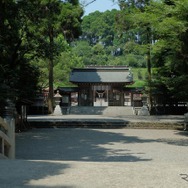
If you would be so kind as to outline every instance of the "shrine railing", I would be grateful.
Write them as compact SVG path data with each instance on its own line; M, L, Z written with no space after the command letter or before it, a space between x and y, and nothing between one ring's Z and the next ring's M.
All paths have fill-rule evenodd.
M0 117L0 159L14 159L15 157L15 122L14 118L10 118L10 117L4 119Z

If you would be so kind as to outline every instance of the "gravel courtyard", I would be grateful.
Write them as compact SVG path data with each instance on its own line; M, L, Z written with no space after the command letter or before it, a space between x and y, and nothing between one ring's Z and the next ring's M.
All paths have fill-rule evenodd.
M173 130L136 129L90 129L78 128L76 129L70 128L33 129L16 135L16 160L0 160L0 183L1 187L56 187L79 188L105 188L146 187L179 187L183 188L188 186L188 132Z

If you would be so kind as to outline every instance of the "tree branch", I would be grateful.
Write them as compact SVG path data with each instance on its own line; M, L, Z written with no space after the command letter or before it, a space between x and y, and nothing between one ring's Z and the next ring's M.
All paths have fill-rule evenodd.
M84 5L86 6L83 7L85 7L91 4L97 0L93 0L88 3Z

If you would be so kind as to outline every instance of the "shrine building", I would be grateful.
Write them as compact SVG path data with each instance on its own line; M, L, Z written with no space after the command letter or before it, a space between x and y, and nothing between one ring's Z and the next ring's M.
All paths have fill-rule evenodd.
M70 82L78 86L78 94L77 98L78 106L131 106L132 100L131 101L132 96L131 96L130 92L126 92L126 86L133 84L133 76L129 67L125 66L88 66L90 67L82 68L76 68L72 69L70 76Z

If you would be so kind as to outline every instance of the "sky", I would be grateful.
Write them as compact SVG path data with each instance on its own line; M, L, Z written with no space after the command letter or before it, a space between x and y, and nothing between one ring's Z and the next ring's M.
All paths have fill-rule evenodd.
M103 12L107 10L118 9L119 9L119 7L117 3L113 3L112 0L96 0L96 1L92 3L85 7L85 14L83 15L88 15L89 13L94 12L98 10L98 11ZM93 1L91 0L87 0L84 2L88 2L86 3Z

